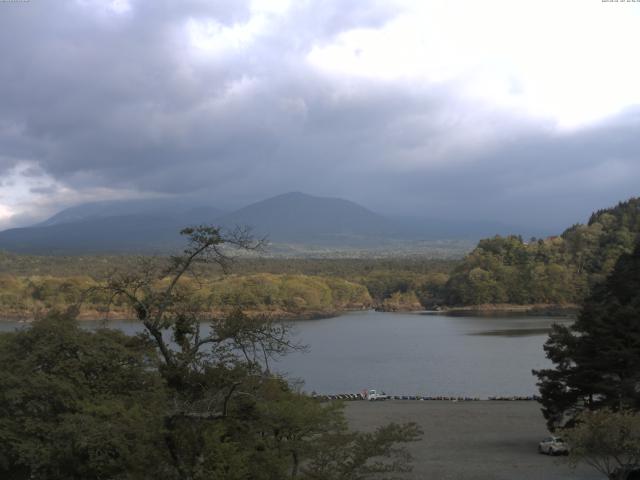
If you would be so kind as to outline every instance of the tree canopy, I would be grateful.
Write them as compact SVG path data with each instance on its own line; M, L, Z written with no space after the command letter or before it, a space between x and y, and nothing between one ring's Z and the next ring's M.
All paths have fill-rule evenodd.
M2 478L21 479L63 479L146 478L154 473L162 477L166 473L162 453L163 413L165 409L165 393L161 378L153 372L155 352L153 346L141 338L128 337L117 331L101 329L93 333L80 329L72 319L62 315L53 315L21 331L0 335L0 470Z
M576 224L563 232L561 236L525 241L520 236L497 237L481 240L478 245L453 272L446 288L446 303L468 305L494 303L526 304L545 303L581 303L592 287L602 281L610 273L621 254L631 252L640 234L640 198L633 198L612 208L596 212L591 216L587 225Z
M611 480L627 480L629 473L640 468L640 415L636 412L624 410L614 411L607 409L593 411L586 411L580 414L574 427L564 430L563 434L570 447L569 463L574 466L581 461L591 466Z
M209 300L193 293L202 262L213 262L227 269L231 260L222 248L227 243L244 249L257 246L243 231L228 237L215 228L206 226L183 230L189 241L186 251L167 260L144 260L138 268L118 273L93 291L127 304L146 332L134 338L104 328L92 333L81 329L72 317L75 310L53 315L20 332L0 335L0 476L18 479L171 479L279 480L283 478L358 480L375 473L394 474L410 470L410 457L402 444L417 439L422 432L413 424L383 426L372 433L349 432L340 403L321 404L269 370L269 359L299 347L289 340L287 326L265 317L248 317L238 308L220 317L202 306Z
M640 242L631 254L622 254L608 278L595 287L583 306L577 321L571 327L555 325L544 347L548 357L555 367L534 372L538 377L544 416L551 427L561 424L584 409L593 410L607 407L614 410L629 409L640 412Z

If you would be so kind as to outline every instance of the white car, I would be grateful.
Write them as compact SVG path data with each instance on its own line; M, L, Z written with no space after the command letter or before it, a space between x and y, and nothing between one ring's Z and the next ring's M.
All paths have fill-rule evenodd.
M366 395L367 400L372 401L376 401L385 400L388 398L386 394L382 393L380 394L375 390L369 390Z
M543 454L552 455L569 455L569 446L565 443L561 437L552 436L545 439L539 443L538 448L539 453Z

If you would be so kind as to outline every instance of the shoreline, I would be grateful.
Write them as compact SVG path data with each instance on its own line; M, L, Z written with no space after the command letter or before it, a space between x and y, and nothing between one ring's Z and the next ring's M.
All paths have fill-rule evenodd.
M292 321L308 321L332 318L348 313L366 311L370 309L348 309L344 310L319 311L297 312L273 311L261 311L245 310L244 313L250 317L255 317L264 316L273 320L285 322ZM128 311L115 310L108 313L108 315L104 312L93 309L82 309L76 318L79 322L86 321L106 320L125 321L136 321L136 318ZM6 312L0 312L0 322L11 322L30 323L41 317L45 316L54 309L35 312L18 312L14 311ZM218 316L223 317L231 312L219 311L208 312L213 316Z
M580 306L576 304L479 304L481 305L458 306L445 306L433 312L455 316L456 315L472 315L476 316L495 315L503 315L518 314L534 316L573 317L579 313Z
M246 315L253 317L264 316L276 321L309 321L327 319L354 312L373 311L381 313L431 314L457 316L495 316L522 315L526 316L575 317L579 311L579 306L572 304L561 305L553 304L534 304L528 305L506 304L485 304L455 307L444 306L434 310L423 309L403 310L386 310L378 308L349 308L345 309L320 311L316 310L295 312L280 310L265 311L248 309L244 311ZM104 319L122 321L135 320L130 311L120 310L111 310L107 316L104 311L86 308L81 310L77 317L78 321L91 321ZM52 309L35 312L13 311L0 312L0 322L16 321L26 323L30 323L38 317L46 315ZM219 310L208 313L215 316L224 316L230 312Z

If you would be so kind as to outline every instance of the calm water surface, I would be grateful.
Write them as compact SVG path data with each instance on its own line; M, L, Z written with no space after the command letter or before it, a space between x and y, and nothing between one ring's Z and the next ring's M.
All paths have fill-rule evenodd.
M305 390L329 394L336 393L357 392L365 388L376 388L390 394L457 395L485 397L495 395L532 395L536 393L535 380L530 370L548 366L542 347L552 323L571 321L566 319L543 317L467 317L432 314L409 314L369 312L343 314L336 318L299 322L295 323L294 334L297 340L309 346L309 352L291 354L273 365L273 369L286 374L291 378L305 379ZM130 334L140 330L139 323L110 320L109 325ZM11 330L22 325L17 322L0 322L0 330ZM92 328L101 322L82 322Z

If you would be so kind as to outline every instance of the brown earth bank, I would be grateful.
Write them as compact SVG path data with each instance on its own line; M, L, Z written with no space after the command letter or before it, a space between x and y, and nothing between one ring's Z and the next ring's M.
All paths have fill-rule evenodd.
M270 310L243 310L246 315L253 318L264 316L277 321L288 321L311 320L330 318L338 316L350 312L366 310L366 308L354 308L343 310L320 310L294 311L288 311L276 309ZM86 321L99 320L107 318L111 320L133 320L135 317L130 310L114 309L108 313L90 308L82 308L76 318L81 321ZM30 322L47 315L46 314L51 310L44 309L37 311L0 310L0 321L19 321ZM230 312L219 310L206 313L213 317L223 317Z
M594 480L604 478L588 466L580 466L574 470L567 465L563 457L551 457L537 453L537 444L548 434L538 403L529 401L483 401L469 402L388 400L383 402L347 402L346 415L351 428L360 431L371 431L384 424L391 423L416 422L424 430L424 437L419 441L408 445L414 460L414 470L402 477L411 480L512 480L518 479L535 480Z
M515 304L479 304L481 305L458 306L442 306L437 308L436 311L452 315L488 315L492 316L502 314L522 314L538 316L574 316L579 312L580 306L576 304L527 304L523 305Z
M488 316L520 314L524 315L543 316L573 317L579 312L579 305L569 304L562 305L548 304L520 305L508 304L484 304L471 306L455 307L441 306L434 310L426 310L453 316L459 315ZM363 305L344 309L308 310L291 311L277 308L268 310L248 309L243 311L250 317L257 317L263 315L275 320L289 321L322 319L335 317L350 312L369 310L369 306ZM49 310L45 309L33 311L0 308L0 321L7 320L14 320L31 321L46 314ZM403 303L387 302L387 303L375 305L375 311L385 312L408 313L425 311L422 305L414 303ZM82 308L78 316L78 320L90 320L103 319L108 315L104 312L93 308ZM128 320L133 318L130 310L116 309L109 311L108 318L114 320ZM227 312L223 310L208 312L216 316L224 316Z

